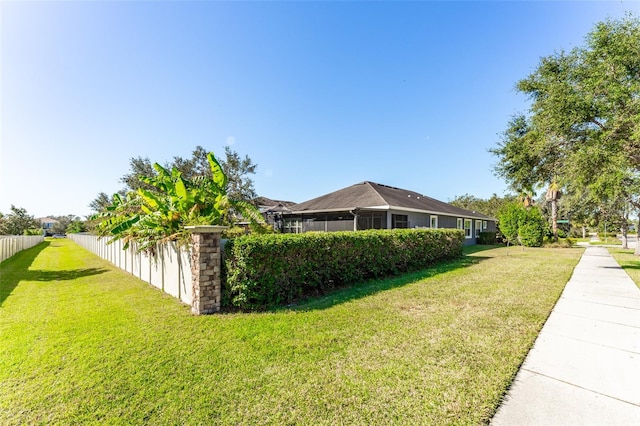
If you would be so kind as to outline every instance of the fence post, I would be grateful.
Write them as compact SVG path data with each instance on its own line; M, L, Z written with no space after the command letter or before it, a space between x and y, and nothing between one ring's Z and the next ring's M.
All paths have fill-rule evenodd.
M222 249L220 243L220 233L228 227L220 226L188 226L184 228L192 232L191 247L192 296L192 311L193 315L210 314L220 311L221 303L221 273Z

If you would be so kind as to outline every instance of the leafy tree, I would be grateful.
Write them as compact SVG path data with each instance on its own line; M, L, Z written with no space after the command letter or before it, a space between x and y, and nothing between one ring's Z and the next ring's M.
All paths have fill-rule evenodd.
M520 243L519 238L519 228L526 211L521 204L513 202L506 205L501 208L498 214L499 228L505 239L507 240L507 244L515 245Z
M156 175L153 165L148 157L136 157L130 159L130 168L129 173L125 174L120 180L121 183L125 184L125 190L122 192L135 191L141 188L148 190L153 190L153 187L147 184L139 178L142 176L147 177L152 177Z
M552 218L554 237L557 241L557 205L561 192L557 179L560 174L563 156L558 148L559 142L558 138L546 135L537 128L535 124L521 114L512 118L507 130L502 134L502 141L497 148L490 151L502 159L495 167L496 173L506 179L511 188L522 195L523 203L527 206L532 204L532 195L537 188L548 187L546 199L552 206Z
M69 232L69 228L73 222L81 222L79 217L74 215L70 214L62 216L50 215L47 216L58 221L53 225L51 229L52 233L57 234L65 234Z
M225 160L217 160L228 179L227 194L230 200L242 200L256 206L257 195L250 175L255 173L257 167L248 156L242 157L229 147L225 145ZM128 192L143 189L152 193L157 191L156 187L148 183L148 179L158 178L158 171L148 158L137 157L130 159L130 171L121 178L120 182L125 184L126 188L118 192L120 201L118 201L102 192L89 205L94 213L104 212L109 205L126 200ZM192 153L191 157L187 159L177 156L169 163L164 165L163 169L170 170L175 169L179 171L184 179L191 180L202 177L212 178L212 173L209 163L207 151L202 146L197 146ZM236 210L234 206L230 206L224 217L226 225L231 225L242 213ZM93 222L89 221L89 227Z
M525 214L518 230L520 240L522 245L528 247L538 247L542 246L547 229L547 223L539 208L531 208L525 210Z
M247 176L255 174L257 167L246 154L242 159L238 153L232 150L229 146L225 146L225 160L220 161L222 166L229 179L229 196L235 199L240 199L249 201L254 204L257 197L252 179Z
M3 216L0 222L0 235L22 235L31 230L37 229L41 233L40 227L40 222L27 213L26 209L16 207L11 204L11 212L8 214Z
M617 205L629 203L636 209L640 208L636 183L640 170L640 21L631 14L619 20L608 20L597 24L587 36L584 45L567 52L563 51L541 59L540 63L533 73L516 84L519 91L530 96L532 102L529 116L520 115L510 122L501 144L493 151L500 159L495 171L514 186L548 187L555 184L570 196L578 181L600 208L614 199ZM632 182L622 191L625 182Z
M71 222L66 229L66 233L77 233L86 232L88 229L87 223L77 218Z
M518 202L514 202L505 205L500 211L498 215L499 225L500 230L509 244L518 244L529 247L538 247L542 245L546 229L546 222L539 208L535 207L524 207L524 205Z
M225 159L218 161L228 179L228 195L233 199L241 199L251 202L257 197L252 179L248 175L255 174L257 167L248 156L242 157L228 146L225 146ZM201 146L197 146L192 153L191 158L185 159L176 155L172 162L165 164L164 168L170 170L174 168L181 172L182 176L188 180L198 176L212 177L207 157L207 151ZM152 163L148 158L137 157L130 160L130 172L121 178L121 182L126 185L127 190L136 190L140 188L153 191L153 187L140 178L141 176L149 178L157 176L157 172Z
M104 192L100 192L96 198L89 205L93 213L97 213L105 210L107 206L111 205L113 201L113 198ZM127 195L124 190L118 192L122 196Z
M256 208L246 201L231 198L228 194L228 179L221 166L211 153L207 155L211 176L196 176L190 179L184 177L176 166L169 171L157 163L153 165L155 172L154 176L141 176L140 179L155 190L148 190L142 187L128 193L126 197L115 194L113 203L103 212L94 217L101 221L97 229L101 235L112 235L114 240L122 239L127 247L131 241L136 242L138 250L154 251L157 244L169 241L177 241L183 245L188 244L190 234L184 227L188 225L220 225L228 222L228 213L232 208L254 223L262 222L262 217Z
M449 204L462 208L484 214L497 219L498 212L503 205L514 201L516 197L512 195L507 195L503 197L498 197L495 193L488 199L482 199L469 194L465 194L461 196L456 196Z

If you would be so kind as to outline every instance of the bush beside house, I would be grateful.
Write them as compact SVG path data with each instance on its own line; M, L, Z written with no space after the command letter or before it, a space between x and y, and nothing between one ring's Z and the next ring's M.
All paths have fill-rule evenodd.
M309 296L321 295L336 288L348 286L365 280L398 274L404 272L424 268L439 260L461 256L464 239L463 231L448 229L421 229L415 230L397 229L349 232L294 234L280 234L249 236L229 240L225 249L226 280L223 284L223 305L246 309L260 309L288 303Z
M497 243L497 234L494 230L494 232L480 232L476 240L477 244L486 245L492 245Z

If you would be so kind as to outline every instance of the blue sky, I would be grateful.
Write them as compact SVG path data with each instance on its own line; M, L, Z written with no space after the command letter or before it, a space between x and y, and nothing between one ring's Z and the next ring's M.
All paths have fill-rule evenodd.
M413 190L446 201L466 193L484 198L507 191L504 182L492 173L496 159L487 151L496 144L511 115L527 110L527 99L514 91L514 84L534 70L542 56L579 46L597 21L624 16L625 10L640 14L640 2L246 2L94 1L62 2L1 1L0 12L0 212L8 213L12 203L35 216L91 213L88 204L101 192L113 193L122 187L118 179L128 171L130 157L142 156L164 164L175 156L188 157L197 144L222 155L225 144L259 164L254 180L259 195L299 202L366 180Z

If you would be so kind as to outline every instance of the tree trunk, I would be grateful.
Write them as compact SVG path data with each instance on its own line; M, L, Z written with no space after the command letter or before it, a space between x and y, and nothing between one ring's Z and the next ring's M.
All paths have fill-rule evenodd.
M638 233L636 239L636 243L635 248L634 255L639 256L640 256L640 242L638 241L640 236L640 233ZM640 232L640 215L638 215L638 222L636 226L636 232Z
M627 233L627 229L628 227L625 223L621 228L621 232L622 236L621 241L622 239L622 248L624 249L628 249Z
M586 238L586 228L583 224L582 226L582 233L583 239Z
M554 239L554 243L558 241L557 217L557 200L558 199L554 198L551 200L552 220L552 226Z

